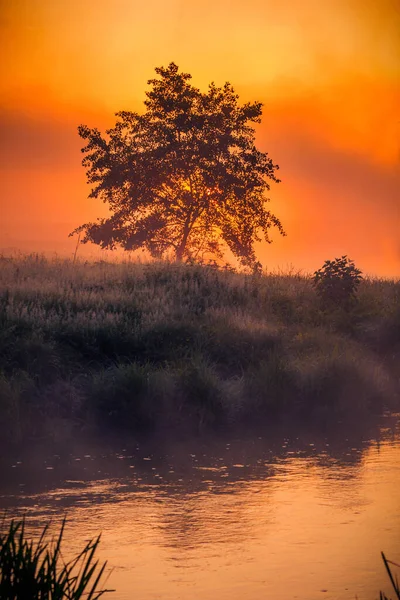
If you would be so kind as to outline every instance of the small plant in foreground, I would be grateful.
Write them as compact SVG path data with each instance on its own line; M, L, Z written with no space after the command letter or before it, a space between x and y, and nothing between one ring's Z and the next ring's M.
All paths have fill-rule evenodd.
M394 577L389 565L390 564L397 566L400 566L392 561L391 561L386 558L384 553L382 551L381 555L386 569L391 583L395 592L395 598L400 600L400 586L398 580ZM381 590L379 600L390 600Z
M355 267L354 262L345 255L340 258L336 258L332 261L329 260L325 262L321 269L314 273L313 282L317 292L324 302L340 305L340 306L347 305L354 299L356 290L363 278L360 270Z
M96 600L106 592L112 590L98 590L99 583L106 567L106 563L99 567L99 561L94 558L100 540L100 536L88 542L84 548L75 558L68 562L63 561L61 550L61 546L65 525L64 518L58 537L50 543L46 540L49 525L45 526L37 542L28 539L25 528L25 520L13 521L9 524L8 531L0 532L0 599L5 600L76 600L83 598L90 600Z

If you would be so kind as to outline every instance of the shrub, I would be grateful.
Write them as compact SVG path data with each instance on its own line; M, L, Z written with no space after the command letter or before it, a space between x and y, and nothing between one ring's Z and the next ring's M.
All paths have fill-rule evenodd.
M89 406L100 423L110 427L125 428L135 431L153 428L156 419L155 408L155 394L149 383L156 370L149 365L141 365L137 363L128 363L114 366L99 372L94 373L89 390Z
M181 373L180 381L184 404L184 407L194 419L200 429L205 425L217 425L223 422L224 414L223 402L221 384L221 380L212 365L199 358L193 360L191 364Z
M229 320L217 319L209 323L203 329L202 351L205 356L215 364L217 372L228 377L240 374L253 365L258 365L261 359L272 351L280 347L280 341L276 334L264 329L257 323L258 329L241 326L240 322L235 323L233 319Z
M272 413L284 408L289 398L294 397L296 393L294 378L291 368L280 351L277 349L273 349L264 355L258 365L254 365L246 372L247 394L248 400L246 408L247 416L259 418L257 417L265 411Z
M158 323L143 333L140 339L142 356L148 360L155 363L160 362L169 362L190 355L192 349L197 345L201 326L193 324L181 322L179 323L173 322L171 323Z
M340 258L336 258L332 261L326 261L321 269L314 273L313 282L318 294L324 302L341 306L349 305L355 297L355 293L360 283L363 278L360 270L355 267L354 263L345 255Z

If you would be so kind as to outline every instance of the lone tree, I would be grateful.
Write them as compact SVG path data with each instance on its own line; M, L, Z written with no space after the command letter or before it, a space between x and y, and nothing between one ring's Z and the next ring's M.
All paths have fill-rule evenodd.
M99 198L109 206L111 217L79 226L73 233L84 233L82 242L93 242L109 250L119 246L126 250L147 249L154 258L173 254L177 261L203 259L208 254L222 259L225 244L242 264L250 267L256 264L254 242L263 239L270 243L269 230L273 225L284 235L280 220L267 209L265 193L270 189L268 180L279 182L275 174L278 168L266 154L255 147L255 131L252 124L261 122L262 104L257 102L238 105L238 96L229 82L219 88L212 82L205 94L190 83L191 75L180 71L172 61L168 67L155 69L159 78L148 81L151 88L146 94L144 114L123 111L116 114L118 122L103 136L98 129L80 125L79 134L85 141L83 165L86 169L88 183L93 185L90 197Z

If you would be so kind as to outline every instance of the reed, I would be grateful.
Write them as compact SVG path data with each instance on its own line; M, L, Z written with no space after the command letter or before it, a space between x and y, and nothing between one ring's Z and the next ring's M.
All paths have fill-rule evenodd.
M393 561L388 560L382 551L381 555L390 581L394 590L396 600L400 600L400 586L397 578L392 572L390 565L400 566L396 563L393 563ZM380 600L390 600L388 596L386 596L381 590L380 595Z
M83 598L90 600L95 600L110 590L99 590L100 581L104 573L106 562L101 566L95 556L100 540L100 536L88 542L81 552L72 560L65 562L62 555L61 548L66 521L64 519L57 537L49 542L48 537L49 524L44 527L37 542L28 538L24 519L19 521L12 520L4 533L0 533L0 599L5 600L77 600Z

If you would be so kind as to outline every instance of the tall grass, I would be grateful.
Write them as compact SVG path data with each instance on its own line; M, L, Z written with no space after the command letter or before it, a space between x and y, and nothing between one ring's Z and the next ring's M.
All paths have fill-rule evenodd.
M62 556L61 547L65 524L64 520L57 538L52 543L48 541L48 525L45 526L37 543L28 538L25 527L25 521L11 521L8 530L0 534L0 599L5 600L76 600L84 598L88 600L96 600L109 590L98 590L107 563L100 566L95 554L100 540L100 536L86 544L82 551L72 560L65 562Z
M144 264L128 262L113 263L49 260L36 256L0 257L0 427L13 439L42 434L65 435L76 427L125 427L132 430L186 424L197 428L274 415L279 412L322 418L339 418L398 406L400 366L400 282L368 279L361 283L356 301L349 310L322 306L309 277L295 274L244 275L205 267L159 263Z
M386 558L385 554L382 551L381 555L388 575L391 584L395 593L395 598L400 599L400 586L396 576L394 576L391 569L390 564L395 564L396 566L400 566ZM381 590L380 595L380 600L390 600Z

